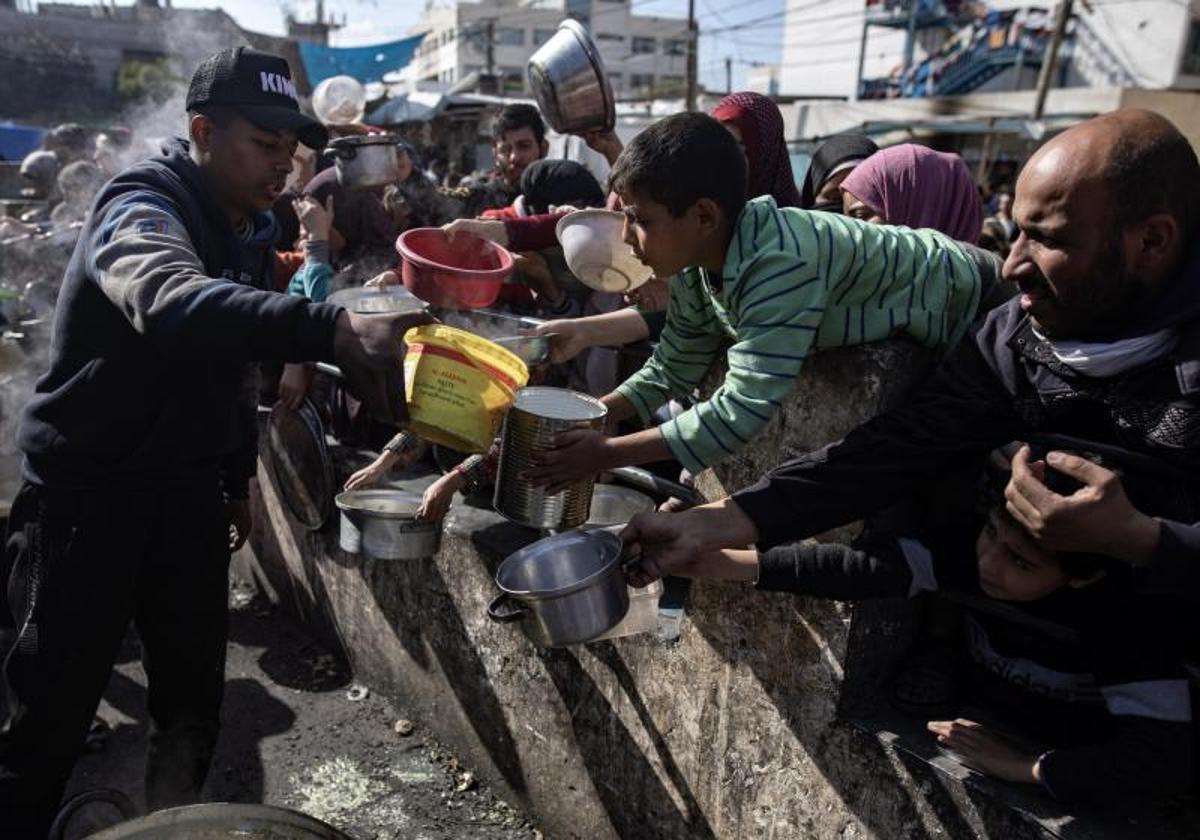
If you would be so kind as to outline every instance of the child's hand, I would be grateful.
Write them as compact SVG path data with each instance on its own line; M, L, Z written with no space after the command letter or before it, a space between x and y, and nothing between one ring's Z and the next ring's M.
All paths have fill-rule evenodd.
M363 286L367 288L383 288L389 286L401 285L402 282L400 276L393 270L386 270L367 281Z
M505 223L500 220L485 219L481 220L471 219L458 219L447 224L442 227L451 241L462 235L472 235L495 243L503 247L508 246L508 237Z
M424 521L436 521L444 518L450 507L455 493L462 488L464 480L462 474L454 469L440 478L427 488L423 495L422 502L417 513L417 519Z
M591 346L590 333L586 326L577 319L550 320L539 324L533 331L535 335L551 335L550 346L550 362L556 364L567 362L574 358L581 352Z
M313 371L305 364L286 364L279 382L278 401L288 409L295 410L299 408L307 394L313 378Z
M641 309L648 312L665 311L668 307L670 295L669 281L654 277L644 284L626 294L625 299L630 305L636 305Z
M368 488L379 484L386 476L390 468L387 457L388 453L383 453L380 457L367 466L355 472L349 477L344 486L344 490L348 491L363 488Z
M294 210L302 227L308 234L311 239L322 241L329 241L334 218L333 195L327 196L324 206L312 196L304 195L292 201Z
M622 142L613 130L601 131L589 131L581 136L590 148L605 157L610 166L614 164L623 150Z
M976 722L962 719L951 721L932 721L927 724L927 729L936 735L939 746L956 753L965 764L988 775L1007 781L1033 784L1039 781L1036 769L1038 757L1021 752L1004 739Z
M609 467L609 453L611 438L601 432L589 429L575 429L556 435L553 448L532 452L531 459L533 466L527 471L526 476L534 486L546 486L549 493L560 492L573 482L594 477Z

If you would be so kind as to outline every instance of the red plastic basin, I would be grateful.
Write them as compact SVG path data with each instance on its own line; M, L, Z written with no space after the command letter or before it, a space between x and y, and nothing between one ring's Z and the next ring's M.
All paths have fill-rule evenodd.
M395 246L402 259L402 277L404 285L418 297L432 305L450 308L469 309L487 307L497 300L504 278L513 270L513 257L508 251L494 243L473 236L460 234L452 242L441 228L417 228L401 233Z

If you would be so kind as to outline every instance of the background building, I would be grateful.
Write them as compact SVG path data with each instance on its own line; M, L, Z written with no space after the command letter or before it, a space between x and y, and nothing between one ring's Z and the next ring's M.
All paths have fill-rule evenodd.
M807 0L789 0L784 29L784 56L780 69L780 93L790 96L856 98L860 68L866 98L914 95L944 95L1028 89L1035 84L1046 38L1053 27L1054 4L1039 5L1003 0L988 3L923 0L833 0L815 4ZM1176 0L1131 0L1127 2L1075 2L1054 87L1136 87L1148 89L1200 89L1200 23L1190 5ZM910 49L914 78L904 79Z
M530 56L550 38L563 18L575 18L590 30L605 63L618 99L635 99L683 95L686 76L686 20L633 14L629 0L486 0L482 2L454 2L430 4L413 31L427 33L412 62L402 75L411 90L448 89L475 75L497 75L501 93L520 95L526 93L525 67Z

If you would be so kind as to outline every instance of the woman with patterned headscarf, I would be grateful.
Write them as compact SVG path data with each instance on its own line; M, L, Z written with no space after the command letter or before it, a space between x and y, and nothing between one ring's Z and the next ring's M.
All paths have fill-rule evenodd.
M771 194L779 207L800 207L800 195L795 182L785 137L781 112L772 100L758 93L744 91L731 94L723 98L712 112L712 116L723 124L735 136L745 153L748 164L748 197Z

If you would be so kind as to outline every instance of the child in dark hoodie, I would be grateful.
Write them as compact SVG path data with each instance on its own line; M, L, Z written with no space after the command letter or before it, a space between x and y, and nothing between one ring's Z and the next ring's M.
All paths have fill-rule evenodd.
M938 744L983 773L1011 782L1037 784L1056 798L1071 800L1111 796L1184 792L1191 785L1193 754L1190 690L1182 665L1184 609L1173 598L1137 592L1129 566L1103 556L1046 551L998 504L981 529L973 522L921 536L870 536L853 546L802 542L764 551L727 551L699 556L685 575L754 580L757 589L844 600L913 596L926 592L944 593L966 606L966 647L970 663L966 698L987 712L988 724L964 718L928 722ZM1069 493L1069 480L1045 466L1048 485ZM644 583L649 577L639 572L633 582Z

